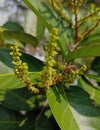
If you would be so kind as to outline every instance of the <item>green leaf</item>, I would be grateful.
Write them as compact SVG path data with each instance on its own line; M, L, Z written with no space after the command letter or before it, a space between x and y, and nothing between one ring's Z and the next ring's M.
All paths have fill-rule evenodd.
M48 130L46 129L52 130L56 130L53 128L53 124L49 121L51 120L49 120L45 117L42 116L40 120L39 121L37 128L37 130Z
M1 70L0 68L0 74L8 73L12 73L13 70L6 65L2 62L1 61L0 59L0 66Z
M13 21L8 21L2 26L5 28L9 30L24 31L23 27L18 23Z
M6 93L4 99L1 103L1 105L5 107L6 108L10 109L11 110L21 110L19 111L23 110L27 111L31 110L37 106L35 104L36 96L34 96L34 94L29 91L28 90L26 87L24 88L14 89L6 91Z
M5 73L12 73L13 71L12 59L10 55L10 51L8 49L4 49L0 48L0 74Z
M18 78L15 78L17 77L13 74L2 74L4 75L0 75L0 85L1 83L0 88L0 101L3 100L4 100L5 96L7 91L12 89L23 88L23 86L26 84L22 84ZM29 78L30 76L32 80L31 80L33 84L36 84L37 82L38 79L39 81L40 73L34 72L30 73L29 74Z
M0 48L0 73L12 73L13 72L12 57L10 55L10 51L11 50L7 49ZM43 62L36 58L30 55L23 53L22 54L22 58L21 56L22 61L27 63L29 67L29 71L32 72L34 72L41 71L43 66Z
M40 18L38 16L37 18L37 23L36 36L40 42L40 40L41 40L44 34L45 28L45 27L42 23Z
M41 1L37 1L37 0L23 0L27 5L36 14L36 16L40 18L41 20L46 26L49 30L51 30L51 26L45 18L47 18L48 16L50 17L53 16L52 18L55 18L54 14L52 12L42 0ZM44 15L43 12L47 14ZM50 21L50 18L49 18L49 21ZM50 13L50 14L49 14ZM46 16L45 15L46 15ZM45 17L44 16L45 16ZM52 19L51 19L52 20Z
M21 121L16 119L16 114L15 116L14 112L11 111L0 106L0 130L15 130L16 126L17 128L18 126L19 125ZM18 112L17 115L18 117Z
M0 89L6 89L4 90L10 89L19 88L23 87L23 83L22 85L17 77L16 79L16 76L13 74L2 74L4 75L0 75Z
M80 77L79 83L80 87L84 89L90 96L91 99L95 101L99 106L100 104L100 89L96 89L99 87L94 87L87 83L81 78Z
M100 75L100 57L96 57L93 61L91 65L91 69Z
M97 80L95 81L100 82L100 77L92 74L85 74L84 76L89 78L92 79Z
M44 0L23 0L31 10L35 13L37 17L41 19L42 24L45 25L46 28L50 31L51 31L52 27L57 27L59 29L59 33L60 39L58 44L60 47L63 54L65 55L66 49L66 43L65 45L66 41L66 29L70 26L64 22L63 23L63 19L62 21L58 16L54 15L53 11L51 10L45 2L42 1Z
M36 110L27 112L26 115L25 115L28 120L26 120L25 124L21 126L18 130L47 130L47 129L51 130L55 130L54 126L52 125L54 125L50 119L46 118L43 114L43 112L40 118L38 119L40 120L36 120L38 116L39 112L40 113L39 109ZM58 128L57 130L59 130Z
M87 45L91 44L100 43L100 33L96 33L98 34L94 34L87 37L82 41L80 45Z
M69 52L67 56L66 57L66 61L68 62L75 59L80 58L89 57L100 56L100 44L93 44L91 45L82 47L82 48L72 51L74 52Z
M94 107L89 98L88 94L81 89L76 86L75 87L73 86L69 91L67 90L65 94L62 90L62 87L60 87L56 86L58 87L53 87L48 90L47 91L47 96L50 107L55 118L57 122L61 129L62 130L95 130L99 130L100 128L100 124L99 126L100 120L100 109Z
M42 70L42 68L44 65L42 61L30 55L23 53L22 58L21 56L22 61L27 63L29 67L29 71L32 72L38 72Z
M29 34L19 31L8 30L4 30L4 37L7 39L15 39L20 41L21 42L28 43L35 47L38 45L38 40L33 36Z

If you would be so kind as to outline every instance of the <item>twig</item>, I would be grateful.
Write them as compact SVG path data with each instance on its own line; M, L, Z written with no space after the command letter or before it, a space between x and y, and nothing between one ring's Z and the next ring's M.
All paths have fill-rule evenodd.
M72 24L66 16L64 12L62 12L62 10L57 9L60 8L56 6L53 0L51 0L51 5L57 14L65 21L71 26L72 26Z
M78 23L80 22L82 23L79 24L79 28L83 23L84 25L84 23L87 19L91 17L100 11L100 9L96 11L97 12L92 13L83 19L79 20ZM82 21L83 22L81 22L81 21Z
M74 24L75 30L75 43L73 44L77 44L78 38L78 10L77 12L78 8L79 7L75 6L75 2L77 1L74 0L74 8L75 20L75 26Z
M35 130L37 130L38 121L39 121L44 111L48 104L48 101L46 101L44 106L41 110L37 117L36 118L35 126Z
M82 36L84 37L91 33L99 24L100 23L100 19L99 19L96 24L89 29L87 31L83 32Z

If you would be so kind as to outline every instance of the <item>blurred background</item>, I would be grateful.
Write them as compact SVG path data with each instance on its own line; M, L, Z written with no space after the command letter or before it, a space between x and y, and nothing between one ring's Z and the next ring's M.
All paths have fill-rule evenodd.
M26 5L21 1L23 0L0 0L0 26L1 26L9 20L11 21L15 21L18 22L23 26L25 18L26 11L27 9ZM96 3L98 6L100 4L100 0L89 0L89 2L94 3ZM67 0L62 0L65 1L69 1ZM44 0L47 1L49 0Z
M25 5L22 1L23 0L0 0L0 26L7 22L8 20L13 21L19 22L19 23L23 25L24 21L25 16L24 18L24 16L27 9Z
M36 34L35 35L36 31L36 16L29 10L28 9L26 5L21 1L23 0L0 0L0 26L2 26L6 27L10 29L12 28L12 29L20 26L21 24L21 26L25 32L29 33L30 34L35 36ZM26 53L33 55L38 58L42 60L44 60L44 53L42 44L41 43L39 47L38 45L38 49L37 47L36 49L31 46L32 45L26 44L26 48L25 49ZM18 26L17 24L19 24L19 25Z
M7 28L14 28L10 26L15 26L15 22L16 23L20 25L21 25L21 26L25 32L26 32L32 35L36 36L36 25L37 27L36 23L37 23L36 17L27 7L22 1L23 0L0 0L0 26L6 25ZM39 44L38 48L34 49L31 45L27 44L26 45L26 52L29 54L33 55L38 58L42 60L44 60L44 57L43 44L46 39L45 34L43 38L42 36L41 44ZM94 3L98 5L99 7L100 5L100 0L89 0L89 3ZM61 1L66 3L69 0L61 0ZM48 0L43 0L46 1L48 2ZM14 24L12 24L13 22Z

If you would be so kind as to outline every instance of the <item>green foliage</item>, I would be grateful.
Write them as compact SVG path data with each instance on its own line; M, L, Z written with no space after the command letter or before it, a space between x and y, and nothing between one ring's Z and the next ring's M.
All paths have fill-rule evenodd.
M26 87L17 89L15 88L16 89L11 89L7 90L6 94L5 95L4 100L2 102L2 106L3 106L9 109L13 110L17 110L18 111L23 110L27 111L31 110L36 107L35 103L36 99L36 96L35 96L31 93L28 91L27 93L27 89L25 88Z
M31 20L35 20L33 15L27 14L28 23L25 23L27 29L25 29L20 25L18 23L9 21L0 28L0 130L48 130L46 129L55 130L100 130L100 63L100 34L99 30L100 24L100 11L99 7L92 5L87 1L79 0L64 1L56 0L22 0L34 14L36 18L36 25L33 25ZM44 62L34 57L33 54L27 54L26 50L26 43L33 45L31 47L37 48L42 42L45 53L45 58ZM36 51L38 52L38 47Z
M16 113L19 114L17 115L13 112L4 108L5 107L0 106L0 116L1 114L0 119L0 129L5 130L9 129L7 130L12 129L10 130L16 129L16 128L21 122L22 121L18 119L17 121L17 117L19 116L20 118L20 114Z
M38 41L35 37L30 35L31 34L27 34L23 32L10 30L5 30L4 33L4 37L6 37L8 39L15 39L23 43L29 43L35 47L38 45Z
M69 53L68 54L66 57L66 61L68 61L68 62L75 59L80 58L88 57L99 56L100 54L100 43L96 43L98 44L87 45L89 46L81 47L81 48Z
M63 91L61 87L63 86L56 86L52 88L51 88L47 91L47 95L48 101L50 105L50 107L54 115L57 122L62 130L67 130L65 129L72 130L80 130L84 129L88 130L89 127L89 129L93 129L95 130L100 129L99 122L100 124L100 109L94 107L91 101L90 100L89 95L77 86L72 86L70 90Z
M100 57L96 57L93 61L91 65L91 69L96 72L100 75Z
M23 27L19 24L16 22L9 21L7 22L2 26L5 28L9 30L20 31L24 31Z
M6 74L4 73L12 73L13 71L12 57L10 55L10 50L9 49L1 48L0 49L0 64L2 67L2 69L0 69L0 74L2 73ZM34 57L28 54L24 53L22 53L21 59L23 62L27 62L27 63L29 67L29 71L32 72L38 72L42 69L43 65L42 61L41 61Z

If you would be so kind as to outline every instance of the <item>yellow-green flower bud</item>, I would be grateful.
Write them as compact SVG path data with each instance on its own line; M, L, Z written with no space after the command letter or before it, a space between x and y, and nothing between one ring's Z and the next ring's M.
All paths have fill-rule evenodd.
M37 88L33 87L31 81L30 77L28 77L27 73L28 75L28 67L27 63L23 62L22 61L20 58L21 54L22 55L19 51L19 48L17 43L15 43L12 47L11 45L11 50L10 55L11 55L13 59L12 63L14 66L14 70L15 74L17 77L18 78L19 78L22 83L27 84L25 85L29 88L27 89L31 89L34 93L40 92L39 91Z
M57 43L58 37L58 30L55 28L53 28L50 34L50 37L47 44L46 43L45 48L46 54L44 63L45 65L43 68L42 73L41 77L42 75L42 80L40 84L43 85L48 88L53 85L54 81L53 83L54 76L58 75L57 74L57 72L54 67L55 67L56 63L56 59L55 59L58 52L57 51L58 47Z

